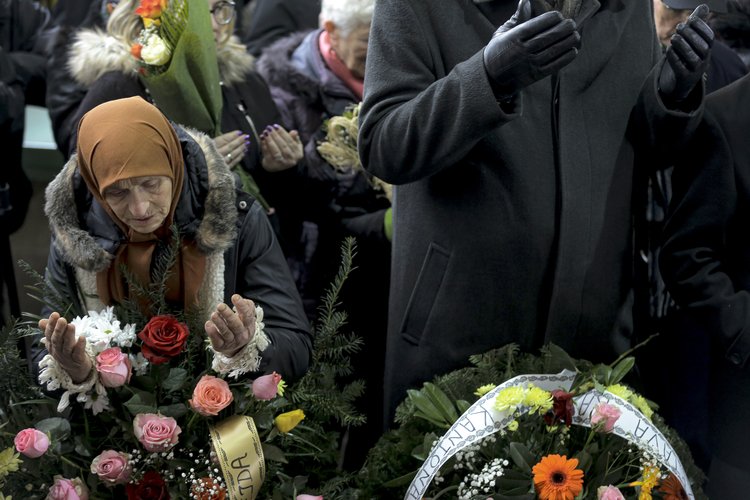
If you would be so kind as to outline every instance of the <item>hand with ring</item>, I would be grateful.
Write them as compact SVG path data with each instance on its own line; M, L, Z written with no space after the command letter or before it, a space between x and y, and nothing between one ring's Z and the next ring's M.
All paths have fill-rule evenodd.
M249 149L249 135L245 134L241 130L236 130L217 136L214 140L219 152L229 167L233 168L240 163Z
M231 298L234 310L224 303L219 304L211 315L210 320L205 323L205 329L215 351L230 357L235 355L248 344L255 334L255 305L253 301L234 294Z
M86 380L94 367L92 362L85 350L86 340L83 336L76 339L74 325L70 324L58 312L53 312L48 319L41 319L38 324L39 328L44 332L48 351L55 360L68 374L74 383L78 384Z
M301 140L297 131L293 130L288 132L278 124L267 126L260 137L261 141L262 167L267 171L274 172L286 170L293 167L303 158L304 150Z

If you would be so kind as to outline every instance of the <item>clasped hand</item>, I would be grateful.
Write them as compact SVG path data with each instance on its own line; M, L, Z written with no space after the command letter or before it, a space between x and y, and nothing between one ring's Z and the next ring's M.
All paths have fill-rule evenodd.
M684 101L700 81L708 66L714 36L713 32L705 22L710 10L705 4L701 4L693 12L684 23L679 24L671 38L671 44L666 53L666 62L662 67L659 77L659 88L662 95L676 102Z
M498 28L484 50L483 55L485 70L491 81L493 90L498 99L509 98L525 87L559 70L570 62L577 56L580 45L580 36L572 19L564 19L561 12L551 11L530 19L531 11L528 0L521 0L517 10L511 19Z
M236 310L223 303L219 304L211 315L210 320L205 323L205 330L210 340L214 350L230 357L235 355L250 342L255 333L255 304L250 300L235 294L230 298Z
M86 340L83 336L76 339L74 325L70 324L58 312L53 312L48 319L41 319L38 324L40 329L44 332L48 352L55 360L68 374L74 383L79 384L86 380L93 368L92 362L86 352Z

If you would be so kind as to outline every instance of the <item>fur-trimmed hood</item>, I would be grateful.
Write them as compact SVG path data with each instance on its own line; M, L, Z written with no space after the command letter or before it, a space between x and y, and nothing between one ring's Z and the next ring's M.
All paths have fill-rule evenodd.
M82 29L77 32L71 45L68 66L70 73L79 84L88 87L100 77L109 71L117 71L129 74L138 71L138 64L128 45L99 29ZM228 43L218 49L217 56L220 77L225 84L232 85L243 80L247 72L253 69L255 61L253 56L249 54L236 36L232 36Z
M212 140L205 134L173 124L180 140L185 160L186 173L182 191L175 214L175 221L181 233L193 237L201 250L207 254L226 251L234 243L237 234L234 177L219 154ZM109 266L117 249L125 237L99 204L93 199L78 170L77 155L74 154L56 177L46 188L44 209L49 221L56 245L64 260L73 266L89 271L100 272Z

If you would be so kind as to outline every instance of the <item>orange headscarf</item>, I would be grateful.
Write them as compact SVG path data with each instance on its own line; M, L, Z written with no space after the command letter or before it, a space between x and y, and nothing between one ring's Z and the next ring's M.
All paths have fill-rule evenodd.
M78 129L78 167L85 182L93 196L127 237L127 243L120 244L111 266L97 275L97 290L104 304L121 303L133 289L127 290L125 278L120 269L123 264L143 287L151 282L151 260L158 241L162 240L169 244L174 213L182 190L184 175L184 163L180 143L175 131L165 116L155 107L138 96L106 102L92 109L81 118ZM107 187L121 180L144 176L168 176L172 182L172 200L169 212L162 226L149 235L133 231L116 216L102 196ZM196 304L205 269L205 257L193 242L182 240L177 261L167 281L167 299L186 307ZM139 297L139 302L148 314L148 305Z

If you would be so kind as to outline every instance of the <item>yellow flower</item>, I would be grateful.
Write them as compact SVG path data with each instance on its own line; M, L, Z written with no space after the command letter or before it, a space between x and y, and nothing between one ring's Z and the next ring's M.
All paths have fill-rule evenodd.
M647 419L652 420L653 410L648 403L648 402L643 396L634 393L631 397L630 400L644 415Z
M278 415L274 420L277 429L283 433L287 433L294 429L305 417L304 413L300 408L295 410Z
M516 431L518 429L519 425L518 421L517 420L513 420L508 424L507 429L512 432Z
M530 414L538 413L542 414L553 408L553 399L551 393L536 386L532 385L528 390L525 396L524 404L530 407Z
M280 380L277 386L277 395L279 396L283 396L284 392L284 391L286 388L286 383L283 379L281 380Z
M658 485L660 478L660 470L658 467L646 466L643 471L641 480L630 483L629 486L640 486L640 490L638 500L651 500L652 498L651 491Z
M9 474L18 470L19 466L22 462L19 457L19 453L16 453L13 447L10 447L0 452L0 481L6 477Z
M512 412L516 410L518 406L522 405L524 402L526 390L524 387L518 386L511 386L500 391L495 398L494 408L500 412L508 410Z
M632 390L625 386L620 384L616 384L608 386L605 390L627 401L633 394Z
M496 386L493 384L487 384L477 388L477 390L473 394L481 398L483 396L492 390Z

